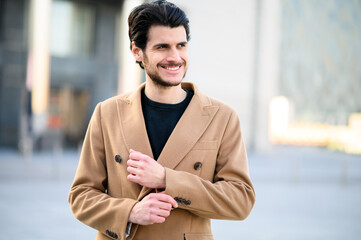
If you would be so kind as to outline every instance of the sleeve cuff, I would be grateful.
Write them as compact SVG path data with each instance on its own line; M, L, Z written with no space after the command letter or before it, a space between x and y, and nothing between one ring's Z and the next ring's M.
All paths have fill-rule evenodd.
M128 222L126 228L125 235L126 233L126 238L130 236L130 235L132 224L131 222Z

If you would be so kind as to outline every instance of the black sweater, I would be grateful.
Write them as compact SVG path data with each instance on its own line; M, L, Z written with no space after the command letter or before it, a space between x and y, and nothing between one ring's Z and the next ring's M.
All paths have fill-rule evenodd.
M183 114L192 98L194 93L190 91L186 90L187 94L186 98L182 102L175 104L166 104L153 101L146 96L143 89L141 97L142 109L146 127L148 136L152 150L154 159L157 160L162 151L162 150L176 125Z

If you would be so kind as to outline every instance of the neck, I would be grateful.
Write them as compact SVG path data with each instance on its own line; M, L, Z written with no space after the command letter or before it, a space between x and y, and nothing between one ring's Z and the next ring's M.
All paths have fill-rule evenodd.
M150 81L146 81L145 89L145 93L147 97L153 101L161 103L172 104L176 104L182 102L186 97L186 92L181 88L181 84L177 85L178 86L165 87L157 85Z

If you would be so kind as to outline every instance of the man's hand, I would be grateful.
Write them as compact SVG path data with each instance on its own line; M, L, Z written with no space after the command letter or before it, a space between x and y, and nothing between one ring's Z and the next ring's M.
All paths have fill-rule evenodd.
M152 193L144 197L139 203L135 204L129 216L129 222L142 225L148 225L156 223L163 223L170 214L172 207L177 208L178 206L177 202L170 196L166 194L162 193Z
M146 155L131 149L129 157L130 158L127 162L128 167L127 170L130 174L126 178L131 181L139 184L146 187L153 188L166 188L165 177L165 171L164 167L160 165L157 161Z

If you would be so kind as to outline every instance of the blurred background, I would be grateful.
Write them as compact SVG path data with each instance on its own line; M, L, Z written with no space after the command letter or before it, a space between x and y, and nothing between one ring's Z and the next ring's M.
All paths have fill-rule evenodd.
M250 172L255 185L257 202L249 218L242 222L213 220L214 236L219 239L358 239L361 234L361 98L361 0L210 0L206 1L176 0L176 4L185 10L190 20L191 38L189 45L189 68L185 81L192 81L205 93L230 105L238 112L249 157ZM132 90L144 80L144 74L136 64L129 49L127 18L130 11L144 0L0 0L0 229L5 239L94 239L95 231L73 219L67 203L67 194L73 178L87 125L96 104L112 96Z

